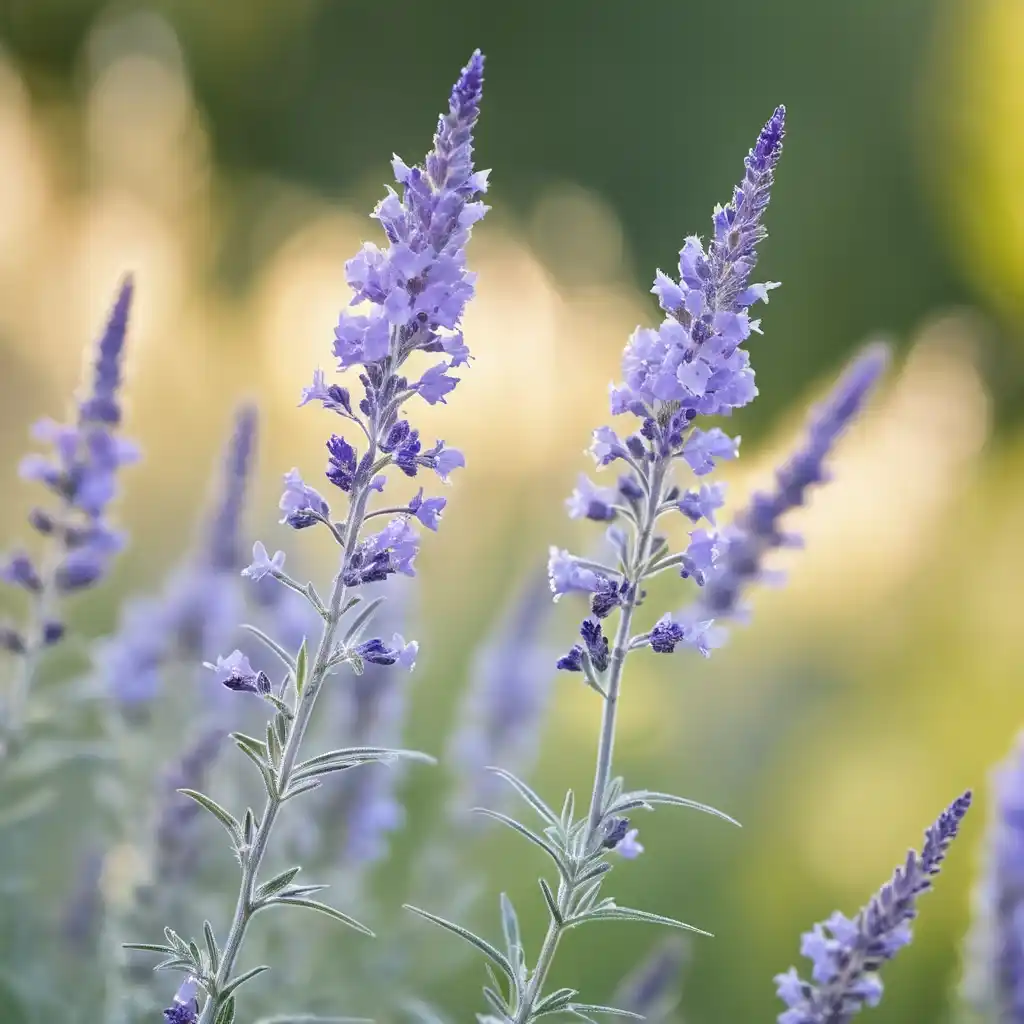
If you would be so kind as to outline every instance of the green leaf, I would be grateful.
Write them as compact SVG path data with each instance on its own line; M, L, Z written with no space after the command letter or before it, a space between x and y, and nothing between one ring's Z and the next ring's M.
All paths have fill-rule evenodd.
M513 984L517 985L517 978L511 963L506 956L491 944L464 927L409 904L403 904L404 908L458 936L468 943L474 946L502 970Z
M279 644L257 627L251 624L242 624L241 628L249 632L262 642L266 646L280 659L290 672L295 672L295 661L285 648Z
M539 1016L564 1010L578 991L570 988L561 988L550 993L535 1004L531 1017Z
M261 965L250 969L237 977L224 986L220 996L222 999L228 997L243 984L270 969L269 965Z
M510 960L514 965L517 959L516 950L521 958L522 952L522 944L518 920L512 902L505 893L500 893L500 908L503 931Z
M228 998L220 1007L215 1018L214 1024L233 1024L235 1017L235 1002L233 998Z
M508 782L531 807L546 821L552 825L559 825L559 820L555 813L537 793L524 782L511 773L499 767L488 766L487 770Z
M220 951L210 922L207 919L203 924L204 936L211 965L211 973L215 975L219 969L220 959Z
M572 823L574 812L574 792L570 789L567 793L563 806L560 818L560 824L563 832L567 832Z
M207 810L222 823L229 832L237 845L242 839L242 828L240 824L229 811L201 792L186 788L182 788L177 791L188 797Z
M277 800L278 793L277 780L275 774L265 759L266 745L247 737L241 737L250 742L243 743L240 739L240 734L232 733L232 737L243 753L250 758L260 771L269 797Z
M511 1009L501 994L490 986L483 986L483 994L485 999L493 1010L503 1019L511 1016Z
M317 788L322 784L318 779L307 779L290 785L286 791L281 795L281 802L288 801L301 794Z
M293 782L308 778L315 778L328 772L343 770L361 764L374 762L391 763L397 760L414 760L436 765L436 759L421 752L401 749L367 747L333 751L309 759L296 766L290 777Z
M349 625L342 642L343 646L347 648L356 644L360 640L364 628L373 614L385 599L381 596L370 601L362 608Z
M276 894L289 885L302 868L298 866L283 871L258 887L254 896L255 902L261 902L268 897Z
M550 914L555 923L560 926L563 924L563 918L558 906L555 896L546 880L541 878L539 884Z
M559 851L550 843L514 819L499 812L477 807L473 809L474 813L479 813L502 823L515 831L546 852L554 861L560 872L567 882L571 880L571 873L569 868Z
M302 695L306 683L308 667L308 660L307 643L305 637L299 650L294 669L294 675L296 691L298 697Z
M684 930L711 937L712 933L668 917L644 911L615 906L592 911L573 920L571 924L602 920L627 920L659 924Z
M581 1016L587 1016L593 1013L605 1013L633 1019L644 1020L644 1015L631 1011L613 1007L595 1004L583 1004L573 1003L569 1009L574 1013Z
M269 721L266 726L267 746L269 753L270 763L275 770L278 770L281 764L283 750L279 738L272 721Z
M278 896L270 899L267 905L280 904L302 907L316 911L344 924L370 937L375 937L374 933L355 919L332 907L321 902L300 897Z
M122 943L121 948L128 950L132 950L157 953L162 955L173 954L177 951L170 946L161 944L137 943Z
M636 808L653 809L651 805L659 804L683 807L700 811L720 818L738 827L742 827L739 822L727 814L711 806L689 799L666 793L645 790L632 792L625 794L616 803L609 813L615 814L625 810Z

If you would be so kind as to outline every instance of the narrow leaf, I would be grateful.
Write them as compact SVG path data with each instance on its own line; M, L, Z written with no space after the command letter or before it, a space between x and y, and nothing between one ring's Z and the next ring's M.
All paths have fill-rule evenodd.
M236 843L241 839L242 829L240 824L229 811L201 792L186 788L180 788L178 792L192 799L218 819L229 832Z
M377 597L365 605L353 619L344 635L343 646L350 647L360 639L363 629L370 618L385 599L384 597Z
M297 696L301 696L306 683L308 667L308 661L307 642L305 637L299 650L294 669L294 676Z
M677 806L697 810L720 818L738 827L742 827L739 822L727 814L711 806L692 800L672 794L652 791L638 791L625 794L620 799L610 813L616 813L620 810L625 809L624 805L628 802L631 806L638 807L657 804Z
M239 748L258 768L262 776L269 797L276 799L278 794L277 781L274 772L263 758L257 754L255 750L246 745L238 743ZM266 749L264 744L259 744L260 748Z
M221 998L225 998L229 996L242 985L258 975L270 970L269 965L260 965L249 970L238 976L225 986L221 993Z
M573 921L574 924L590 921L605 920L628 920L659 924L713 937L711 933L696 927L668 917L644 911L616 906L592 911Z
M569 988L562 988L548 994L535 1005L532 1016L537 1016L548 1013L557 1012L566 1008L573 997L577 994L576 990Z
M313 900L298 897L280 896L272 898L269 902L275 904L281 904L307 908L319 912L368 936L375 937L372 931L350 916L326 904Z
M486 769L492 772L509 783L530 806L546 821L552 825L559 825L559 820L555 813L533 789L513 774L499 767L490 766Z
M228 998L220 1007L217 1013L214 1024L233 1024L235 1017L235 1002L233 998Z
M251 624L242 624L241 628L249 632L262 642L266 646L280 659L290 672L294 672L295 668L295 663L292 657L283 646L279 644L257 627Z
M302 868L297 866L286 870L280 873L258 887L255 894L256 901L260 902L267 897L276 894L290 884Z
M541 878L539 884L550 914L555 923L560 927L563 923L563 918L558 906L555 896L546 880Z
M503 931L510 960L515 961L512 952L514 948L521 948L521 939L518 921L512 902L505 893L500 893L500 908Z
M203 923L204 936L211 965L211 973L215 975L219 969L220 959L220 951L211 924L208 920Z
M128 950L132 950L158 953L163 955L172 954L176 952L172 947L161 944L137 943L122 943L121 948Z
M559 851L550 843L530 830L514 819L500 812L478 807L473 809L474 813L479 813L502 823L515 831L546 852L553 860L566 881L570 880L571 876L569 868Z
M294 784L289 786L287 790L281 796L281 801L284 802L311 790L318 788L321 784L318 779L305 779L307 780L295 782L293 779Z
M478 949L503 971L513 984L517 984L516 976L511 963L506 956L490 943L464 927L409 904L403 904L404 908L458 936Z
M635 1012L618 1008L608 1006L593 1004L581 1004L573 1003L570 1009L574 1012L586 1015L594 1013L605 1013L633 1019L644 1020L644 1015Z

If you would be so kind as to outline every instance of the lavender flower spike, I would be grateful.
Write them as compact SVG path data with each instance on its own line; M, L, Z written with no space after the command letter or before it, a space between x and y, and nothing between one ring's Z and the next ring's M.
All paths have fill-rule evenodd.
M917 915L917 898L932 887L932 879L937 873L971 803L970 791L955 800L926 832L921 855L911 850L904 864L897 868L892 877L852 921L838 912L803 936L801 951L813 962L812 983L804 981L793 968L775 978L779 996L789 1008L778 1016L778 1024L847 1024L864 1005L875 1006L881 998L882 984L877 974L881 966L912 940L910 923Z
M199 802L228 825L241 873L235 910L215 963L189 952L186 962L204 996L198 1024L211 1024L233 1014L234 989L253 974L235 977L236 963L254 913L273 904L293 903L322 909L360 931L369 931L352 919L307 897L322 886L292 885L260 888L259 881L273 829L285 802L322 784L320 777L373 760L392 761L411 752L368 748L331 751L308 762L298 757L326 678L345 665L358 674L367 665L412 667L418 646L395 634L389 643L366 633L379 602L365 594L365 586L397 574L412 576L420 538L409 520L436 529L443 503L418 496L415 505L372 509L373 500L386 486L389 467L413 478L422 469L434 470L443 480L465 461L461 452L439 440L428 450L403 413L404 404L417 396L430 403L440 402L458 382L446 372L466 362L468 354L460 327L463 310L474 292L474 276L466 268L465 248L471 228L487 210L475 197L486 188L486 174L472 170L472 138L482 91L483 58L477 51L462 71L423 167L410 167L396 157L392 164L403 195L391 190L374 212L389 242L386 250L368 243L345 267L357 314L345 309L339 318L333 349L340 371L359 364L363 398L355 403L349 389L329 384L318 369L300 404L315 402L340 419L349 436L330 432L326 481L338 490L329 501L293 471L287 475L280 504L284 522L296 530L325 526L342 551L329 591L323 599L312 582L302 584L284 573L283 558L258 547L246 574L260 584L265 576L307 598L321 625L320 637L292 654L270 635L251 630L288 669L284 685L272 691L268 676L237 650L211 664L224 686L260 695L271 710L266 745L234 733L234 740L258 767L267 798L262 811L237 821L212 798L198 793ZM405 363L418 351L433 355L426 373L411 383ZM384 514L393 516L383 530L364 536L367 519ZM347 504L345 515L332 519L333 502Z
M993 785L994 809L988 830L984 873L975 898L975 919L967 944L963 990L964 1001L976 1013L979 1020L997 1021L1001 1024L1020 1024L1024 1019L1024 858L1024 736L1022 732L1009 756L996 772Z
M19 470L22 478L43 484L56 498L51 508L35 508L29 515L30 525L45 538L45 552L38 564L23 551L0 559L0 579L30 593L30 619L23 629L0 624L0 645L19 659L2 721L9 740L19 733L26 703L43 649L59 641L64 634L60 607L63 596L95 585L106 574L110 560L123 547L124 537L106 522L106 510L116 493L116 475L122 466L137 459L137 450L115 432L123 415L118 399L125 339L133 291L131 277L124 280L97 346L95 359L85 393L78 398L75 421L66 425L43 419L32 429L35 438L52 448L52 455L33 454L24 459Z
M758 492L719 539L717 557L690 617L695 621L735 615L744 589L759 578L764 557L769 550L797 543L796 538L781 531L779 523L785 513L805 503L807 489L829 480L823 463L838 439L857 415L887 366L889 355L886 345L876 344L868 347L853 361L827 397L810 415L805 442L776 473L776 488L770 493Z

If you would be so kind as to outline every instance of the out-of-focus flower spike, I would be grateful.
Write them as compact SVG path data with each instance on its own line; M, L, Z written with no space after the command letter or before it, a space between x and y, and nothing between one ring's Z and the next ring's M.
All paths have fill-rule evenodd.
M610 1005L639 1015L651 1024L660 1024L670 1016L677 1006L681 998L682 974L689 958L689 944L674 936L656 945L647 956L619 985Z
M693 621L732 616L738 612L743 591L762 575L764 557L769 551L787 545L792 539L780 529L780 519L789 511L805 503L808 489L827 480L824 462L837 441L862 408L887 366L888 348L877 343L868 347L852 362L825 400L811 412L804 443L776 473L776 488L771 492L758 492L720 537L718 554L695 606L687 618Z
M1008 757L995 772L992 786L994 803L985 846L984 869L974 897L974 920L967 940L962 995L963 1003L977 1014L978 1019L1006 1024L1020 1024L1024 1019L1024 733L1020 733Z
M520 774L529 770L535 755L555 673L556 658L544 637L552 612L552 604L544 576L539 573L529 579L474 658L470 685L451 746L452 759L457 769L459 781L454 806L458 815L475 806L491 806L505 788L485 768L495 765Z

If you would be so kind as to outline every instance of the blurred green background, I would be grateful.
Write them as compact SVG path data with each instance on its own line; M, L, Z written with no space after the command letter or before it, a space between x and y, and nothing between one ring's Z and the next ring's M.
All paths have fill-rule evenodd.
M470 467L456 480L442 533L424 545L420 591L423 649L407 743L438 751L479 641L530 563L552 542L586 546L593 536L561 515L628 331L657 317L648 289L656 265L670 270L686 234L707 231L712 204L726 200L757 130L778 101L788 104L789 127L759 277L781 281L751 347L762 397L738 418L745 457L728 477L734 502L768 477L808 407L852 350L874 334L891 338L900 354L887 388L835 458L836 482L798 517L808 549L786 559L790 585L757 595L755 621L711 660L638 658L624 706L620 765L632 781L709 801L742 819L744 831L666 811L641 822L648 856L615 876L621 902L679 916L717 934L695 943L684 1007L691 1022L773 1020L773 974L798 960L799 932L837 907L855 911L953 795L985 781L1024 718L1020 585L1024 569L1024 193L1019 184L1024 147L1024 8L1018 0L778 0L363 4L340 0L0 0L0 399L1 537L19 537L30 498L14 477L30 420L62 409L122 270L135 270L138 287L129 358L129 434L141 440L146 462L127 476L121 514L136 541L99 597L75 611L78 630L96 636L112 629L120 596L157 584L187 543L236 399L255 395L266 417L251 527L274 547L278 479L291 465L317 475L329 421L294 404L314 365L328 366L333 323L346 297L342 263L376 227L366 216L388 178L391 151L419 160L456 72L476 45L490 61L477 155L492 173L491 212L470 249L481 283L465 327L477 360L446 408L416 413L420 426L466 449ZM878 1022L946 1020L986 811L983 799L922 917L915 943L888 972ZM560 679L537 779L546 794L588 784L598 710L590 692ZM571 935L555 974L598 1001L656 936L627 925ZM533 942L542 923L535 868L513 837L499 836L484 849L491 885L516 895ZM411 773L400 862L429 828L443 774ZM462 1015L480 1007L474 965L436 996ZM568 644L575 610L560 609L561 634Z

